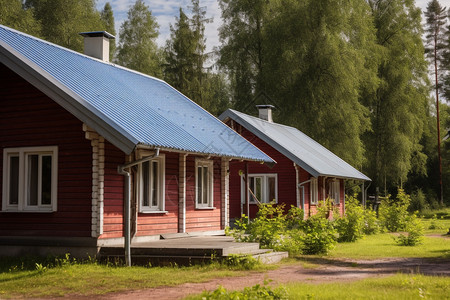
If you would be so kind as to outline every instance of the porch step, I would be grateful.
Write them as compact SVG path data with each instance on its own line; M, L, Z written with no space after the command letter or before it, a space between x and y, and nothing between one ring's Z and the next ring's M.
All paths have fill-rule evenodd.
M264 263L272 263L277 262L283 258L287 257L287 253L274 253L269 249L259 249L259 243L241 243L235 242L233 238L225 236L201 237L188 237L183 234L170 234L163 237L159 240L132 244L131 249L132 264L148 264L149 262L153 265L165 265L173 263L187 265L207 262L213 259L218 259L233 255L243 256L250 255L260 259ZM101 260L124 260L124 249L122 245L101 247L98 255Z
M288 252L276 252L270 251L264 253L253 255L254 258L259 259L261 263L266 264L272 264L280 262L282 259L287 258L288 258Z

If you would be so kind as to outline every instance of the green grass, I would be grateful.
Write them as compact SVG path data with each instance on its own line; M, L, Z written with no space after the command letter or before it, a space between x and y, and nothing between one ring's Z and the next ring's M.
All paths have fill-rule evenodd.
M448 299L450 294L450 279L447 277L441 277L414 275L396 274L398 275L375 279L366 279L349 283L310 284L306 283L293 283L285 286L290 299L419 299L423 298L428 299Z
M439 210L426 210L422 211L419 215L424 217L427 218L431 218L435 215L436 215L438 219L446 219L450 220L450 207L446 207L448 208L437 209Z
M366 259L374 259L386 257L412 257L435 258L450 258L450 239L435 237L425 237L423 244L415 246L400 246L396 244L393 238L393 234L387 233L374 235L364 237L365 238L353 243L339 243L336 248L329 252L328 257L333 258Z
M220 278L248 274L248 271L230 269L217 264L203 266L181 267L114 267L92 263L81 264L77 263L41 270L23 270L15 265L11 265L10 270L4 270L0 274L0 299L16 297L52 297L72 295L94 296L107 293L156 287L161 286L173 286L188 282L203 282L213 278ZM262 271L274 267L258 266L256 270Z

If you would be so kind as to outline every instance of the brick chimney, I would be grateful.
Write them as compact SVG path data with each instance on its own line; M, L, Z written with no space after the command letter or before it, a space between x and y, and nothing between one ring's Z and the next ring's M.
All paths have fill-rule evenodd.
M115 37L109 33L105 31L97 31L95 32L84 32L80 33L84 38L84 54L100 59L106 62L109 62L109 39L115 39Z
M256 105L259 111L259 118L260 118L267 121L271 123L273 123L272 113L272 109L275 108L273 105Z

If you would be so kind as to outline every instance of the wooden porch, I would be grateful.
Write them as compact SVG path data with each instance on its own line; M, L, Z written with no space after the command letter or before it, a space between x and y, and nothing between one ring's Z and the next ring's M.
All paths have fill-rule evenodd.
M239 243L234 241L234 238L226 236L197 236L181 235L163 236L158 240L131 244L131 260L133 265L145 265L149 264L156 265L164 265L173 264L186 265L202 263L207 263L214 259L220 260L232 255L240 255L245 256L250 255L258 259L263 263L275 263L288 256L287 252L274 252L270 249L260 249L258 243ZM99 258L102 260L114 261L119 260L124 260L124 249L123 245L112 245L102 247L99 252Z

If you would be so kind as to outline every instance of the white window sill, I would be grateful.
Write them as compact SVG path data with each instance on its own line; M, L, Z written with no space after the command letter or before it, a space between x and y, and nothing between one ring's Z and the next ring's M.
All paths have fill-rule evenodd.
M147 214L167 214L170 212L166 211L152 210L144 210L146 211L141 211L138 213Z
M21 210L7 209L3 209L5 210L1 210L0 213L53 213L57 211L49 210Z
M213 210L217 208L215 207L197 207L194 209L199 210Z

